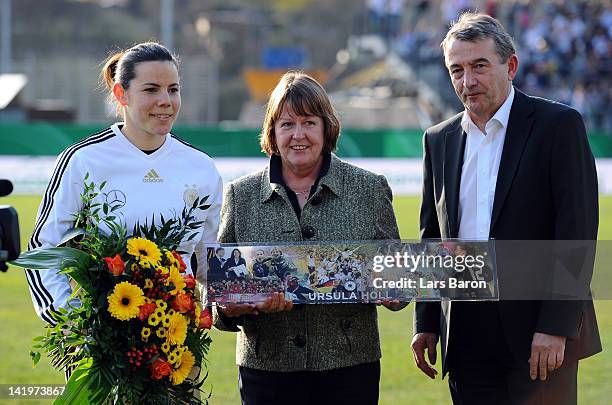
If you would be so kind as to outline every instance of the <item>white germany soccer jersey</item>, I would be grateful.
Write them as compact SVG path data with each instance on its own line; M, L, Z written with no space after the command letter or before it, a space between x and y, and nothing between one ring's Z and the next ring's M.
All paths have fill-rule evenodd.
M120 202L124 206L116 212L126 225L129 234L137 220L141 223L154 217L157 225L161 213L166 219L180 215L185 205L193 203L196 197L210 196L207 202L211 207L207 210L197 212L198 220L205 221L197 236L190 241L183 241L179 249L188 253L184 255L184 261L189 267L191 254L195 252L200 268L207 261L204 243L216 241L222 197L222 181L212 159L206 154L168 133L162 146L151 154L146 154L130 142L121 132L118 123L69 147L58 157L54 171L39 208L35 228L28 247L32 249L57 246L64 234L73 226L73 215L81 209L84 176L89 173L88 183L92 181L99 185L105 180L104 196L99 196L100 202ZM49 312L65 306L71 291L65 275L57 274L58 269L36 271L28 269L27 277L33 302L40 317L49 323L54 324ZM200 282L206 278L203 270L196 274Z

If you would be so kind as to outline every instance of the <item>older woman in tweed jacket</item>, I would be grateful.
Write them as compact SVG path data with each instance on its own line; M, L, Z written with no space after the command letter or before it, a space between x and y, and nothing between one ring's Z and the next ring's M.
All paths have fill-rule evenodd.
M305 241L399 239L399 233L391 202L392 194L384 176L375 174L342 161L333 154L340 131L339 121L326 93L316 81L305 74L291 72L284 75L270 97L261 138L262 149L271 156L269 166L260 171L236 180L227 187L224 198L219 238L221 243L244 242L298 242ZM252 305L236 305L214 309L214 324L219 329L238 332L236 355L239 369L242 404L377 404L381 353L380 349L376 306L369 304L293 305L280 294L262 304ZM393 310L402 307L396 303L384 303Z

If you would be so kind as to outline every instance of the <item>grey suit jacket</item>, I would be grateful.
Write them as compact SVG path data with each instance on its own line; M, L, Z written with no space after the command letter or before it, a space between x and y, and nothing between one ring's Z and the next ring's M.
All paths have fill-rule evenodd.
M297 218L284 188L280 184L270 183L269 168L246 176L229 184L225 192L219 238L220 243L268 242L297 242L307 240L356 240L399 239L399 234L392 204L392 194L385 178L349 164L332 155L329 171L319 182L316 191L303 207L301 218ZM381 357L376 308L373 304L322 304L318 305L297 305L289 312L244 316L236 320L221 316L217 310L213 310L214 325L220 329L238 332L236 359L238 365L270 371L326 370L375 361Z

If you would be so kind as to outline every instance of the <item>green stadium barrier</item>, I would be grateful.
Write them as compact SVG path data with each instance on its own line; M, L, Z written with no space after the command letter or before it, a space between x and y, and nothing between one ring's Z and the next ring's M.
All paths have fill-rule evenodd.
M55 156L68 146L104 128L104 124L77 125L71 124L39 122L35 123L0 123L0 155L40 155ZM422 154L422 131L413 129L401 130L384 129L374 130L363 130L346 128L342 130L338 148L338 155L344 157L420 158ZM177 126L173 131L176 135L214 157L262 157L258 140L259 129L229 129L221 127L197 127ZM612 157L612 134L594 132L588 135L595 158Z

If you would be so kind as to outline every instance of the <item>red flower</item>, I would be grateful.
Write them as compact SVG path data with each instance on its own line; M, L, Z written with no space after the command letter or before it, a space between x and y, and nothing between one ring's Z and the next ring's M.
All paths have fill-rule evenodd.
M138 318L142 321L143 321L149 317L149 315L153 313L157 307L158 306L154 303L146 303L140 306L140 312L138 316Z
M183 275L183 281L185 282L186 286L186 288L193 290L195 288L196 282L193 276L189 274L190 275Z
M149 367L151 374L151 379L155 380L159 380L165 376L169 375L172 370L172 366L168 362L161 358L157 358Z
M210 329L212 325L213 320L211 315L207 307L201 311L198 327L198 328L203 329Z
M125 264L121 258L119 254L118 254L113 258L109 257L105 257L104 259L107 265L109 271L116 276L122 275L125 269Z
M174 300L171 305L177 312L183 313L187 312L192 309L194 304L192 299L191 294L179 293Z
M181 255L179 255L176 251L172 251L172 253L175 258L179 263L179 270L180 272L184 272L185 271L187 267Z

